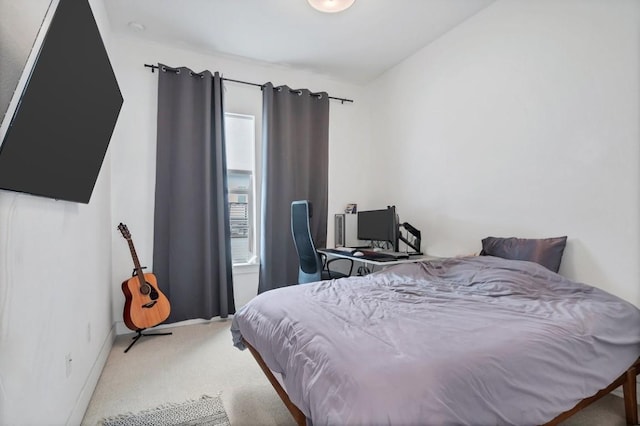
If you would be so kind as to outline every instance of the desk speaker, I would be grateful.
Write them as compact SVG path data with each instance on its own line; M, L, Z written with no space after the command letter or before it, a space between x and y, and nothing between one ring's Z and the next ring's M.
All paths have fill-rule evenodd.
M357 235L357 214L336 214L334 218L334 234L335 247L362 247L368 244L364 241L358 240Z

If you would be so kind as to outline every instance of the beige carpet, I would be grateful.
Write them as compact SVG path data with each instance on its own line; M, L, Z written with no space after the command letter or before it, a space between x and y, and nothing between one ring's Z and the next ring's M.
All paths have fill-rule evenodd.
M231 345L230 320L177 327L167 331L174 331L172 336L144 337L126 354L122 353L131 340L131 336L119 336L110 354L84 418L82 425L98 425L103 418L130 412L138 412L168 403L175 403L198 398L202 395L220 395L231 425L295 425L294 421L248 351L239 351ZM566 426L625 426L623 400L610 394L562 424Z
M127 354L122 353L133 336L119 336L110 354L83 420L82 425L98 425L103 418L128 412L137 412L168 403L175 403L198 398L202 395L219 395L232 425L294 425L292 418L249 352L236 349L232 344L229 320L177 327L170 329L174 334L169 336L144 337L131 348Z

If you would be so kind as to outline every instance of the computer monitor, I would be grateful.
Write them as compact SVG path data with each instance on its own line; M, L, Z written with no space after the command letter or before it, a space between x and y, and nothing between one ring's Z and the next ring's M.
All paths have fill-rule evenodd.
M388 242L392 244L394 251L397 251L398 243L398 222L395 210L395 206L391 206L386 209L363 211L358 211L357 239L362 240Z

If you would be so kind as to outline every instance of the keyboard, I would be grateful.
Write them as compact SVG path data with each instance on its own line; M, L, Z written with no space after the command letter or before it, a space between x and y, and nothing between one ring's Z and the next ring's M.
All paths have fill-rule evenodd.
M392 257L396 259L400 259L407 258L409 257L408 253L404 252L400 252L384 251L380 251L382 252L378 252Z
M373 260L390 260L405 259L409 257L407 253L403 252L380 251L376 251L362 250L366 258Z
M405 259L410 258L406 252L375 251L368 249L356 249L346 250L342 247L338 248L330 249L322 249L325 251L330 253L334 253L344 255L353 256L354 259L358 259L363 258L370 260L381 261L392 261L400 259ZM360 257L353 255L351 251L355 252L356 250L362 252L364 256Z

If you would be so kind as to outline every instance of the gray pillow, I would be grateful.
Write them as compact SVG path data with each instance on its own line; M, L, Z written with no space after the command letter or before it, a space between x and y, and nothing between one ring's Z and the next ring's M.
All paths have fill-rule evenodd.
M554 272L558 272L563 254L566 244L567 236L553 238L537 239L508 238L488 237L482 240L482 250L480 255L489 255L514 260L522 260L535 262L544 266Z

